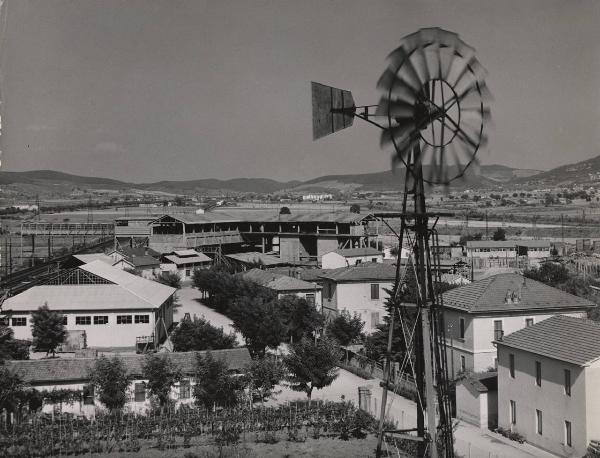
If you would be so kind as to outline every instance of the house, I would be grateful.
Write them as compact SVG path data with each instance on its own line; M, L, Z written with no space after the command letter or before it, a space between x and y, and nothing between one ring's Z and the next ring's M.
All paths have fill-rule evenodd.
M82 394L80 400L71 404L63 402L59 407L48 403L43 406L43 412L51 412L57 409L78 415L84 415L89 418L94 416L97 409L104 408L96 397L94 387L90 385L90 377L96 358L52 358L40 360L16 360L6 361L6 367L17 374L31 387L40 391L49 391L63 389L80 390ZM170 360L182 373L182 379L171 388L171 396L177 407L182 404L189 404L193 402L192 389L195 384L196 363L198 355L204 356L207 352L166 352L161 354ZM145 413L150 407L150 397L146 386L147 380L142 377L142 366L145 356L129 354L120 356L123 360L128 373L132 380L127 393L126 411ZM213 357L225 361L231 373L241 373L244 367L251 361L247 348L235 348L237 349L215 350L210 352Z
M382 321L383 316L387 314L384 304L388 296L387 290L392 289L395 281L396 273L396 266L391 264L376 262L372 263L363 263L349 267L343 267L336 269L322 270L320 276L323 280L323 310L326 316L335 316L344 309L352 315L358 314L365 323L364 331L371 334Z
M589 301L528 278L516 273L501 273L448 291L442 294L449 369L453 377L464 371L480 372L496 366L496 349L493 343L504 335L549 318L555 315L568 315L578 317L586 317L587 310L595 305Z
M366 247L362 248L338 249L325 254L322 257L321 265L323 269L332 269L357 265L357 264L369 262L375 262L379 263L383 262L383 253L373 248Z
M187 280L191 278L194 269L208 267L212 262L211 258L203 253L200 253L192 249L186 249L184 250L177 250L163 256L163 262L161 265L161 270L166 271L174 271L178 272L182 280Z
M13 330L16 339L32 339L30 323L31 313L46 303L51 310L62 312L66 330L75 333L85 332L88 347L136 347L140 342L152 346L162 342L173 322L172 297L176 289L129 273L97 260L76 268L63 270L52 276L46 277L43 284L36 285L19 294L5 300L0 311L2 316Z
M142 277L148 279L153 279L161 273L160 262L157 258L147 255L135 256L137 255L133 255L128 258L123 258L116 262L113 266L123 269L133 270L139 272Z
M483 240L467 242L466 253L469 259L476 259L479 266L489 266L491 261L495 264L506 265L516 262L519 258L525 258L530 264L537 264L543 259L550 257L551 253L551 242L548 240L507 240L503 241Z
M565 316L556 316L513 333L496 342L498 349L498 398L499 426L519 433L531 444L561 456L584 456L589 442L600 438L600 324L590 320Z
M493 428L497 426L498 418L498 405L497 372L483 372L485 373L467 374L456 386L456 418L483 429Z
M254 268L241 274L241 276L244 280L251 281L276 292L278 298L288 295L293 295L305 299L316 306L317 310L321 310L322 300L322 287L316 283L312 283L296 278L285 275L274 273L268 270L263 270Z

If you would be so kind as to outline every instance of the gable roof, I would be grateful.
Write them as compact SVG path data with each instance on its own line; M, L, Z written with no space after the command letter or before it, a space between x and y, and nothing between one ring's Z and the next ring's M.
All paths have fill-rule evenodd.
M242 253L234 253L223 255L226 257L234 260L240 262L248 264L253 264L260 263L265 266L283 265L290 264L290 262L282 260L276 256L258 252L246 252Z
M77 381L84 382L89 380L91 371L97 358L51 358L38 360L11 360L5 361L6 367L20 375L25 383L35 384L54 383L62 381ZM209 351L215 359L223 359L228 365L230 370L240 370L251 361L247 348L235 348L237 349L215 350ZM193 375L196 367L196 359L198 354L205 356L209 352L203 351L201 352L187 352L161 353L169 359L186 375ZM142 377L142 364L146 355L118 355L124 362L129 375L138 379Z
M600 358L600 323L588 319L571 317L562 315L557 315L503 337L503 339L495 342L498 346L514 348L585 367Z
M374 256L381 256L384 254L379 251L371 247L366 247L362 248L338 249L333 251L342 256L347 257L351 257Z
M468 374L460 383L468 387L477 392L484 393L490 391L497 391L497 372L493 371L491 372L487 372L471 374Z
M384 263L362 263L356 266L344 267L333 269L322 269L320 277L340 283L349 282L372 281L394 281L396 276L396 265Z
M123 259L129 262L136 267L153 266L159 266L160 264L159 260L151 256L147 255L134 255L129 258L125 258Z
M466 285L448 291L443 294L443 307L474 313L528 311L587 309L594 306L592 302L528 278L516 273L502 273L482 279Z
M114 265L115 261L112 257L103 253L91 253L87 254L73 254L72 257L80 261L84 264L97 260L102 261L110 265Z
M181 257L177 255L167 255L163 257L173 263L179 265L183 265L190 264L212 262L211 258L203 253L197 253L193 256L189 256Z
M321 286L295 278L271 272L267 270L256 269L252 269L241 274L242 278L256 283L262 286L279 292L288 291L301 291L321 289Z

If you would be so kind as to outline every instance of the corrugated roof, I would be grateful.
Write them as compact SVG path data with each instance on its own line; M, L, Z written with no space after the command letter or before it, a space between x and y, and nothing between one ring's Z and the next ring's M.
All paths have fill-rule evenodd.
M280 222L328 222L351 223L356 223L363 220L367 215L363 215L347 212L335 212L323 213L317 212L295 213L284 215L275 213L258 212L240 212L239 216L233 216L223 212L217 212L198 214L170 215L166 214L156 218L153 222L159 222L161 219L169 217L187 224L198 224L228 222Z
M168 299L171 295L175 293L176 289L155 281L149 280L129 273L123 270L109 266L99 261L95 261L79 267L80 268L113 282L150 303L158 306Z
M243 253L234 253L225 255L225 257L244 263L251 264L261 263L262 265L269 266L276 265L289 264L289 262L281 260L281 259L275 256L263 253L257 252L245 252Z
M394 281L396 274L396 265L384 263L363 263L356 266L344 267L333 269L323 269L320 277L332 280L338 282L351 282L377 280L384 281Z
M212 261L208 256L202 253L197 253L197 256L182 257L184 258L174 255L168 255L164 257L174 263L178 265L184 265L198 263L203 263Z
M443 301L444 307L466 311L470 313L505 312L553 309L563 310L576 309L582 310L594 306L592 302L528 278L516 273L503 273L482 279L466 285L448 291L443 294Z
M374 256L380 256L384 254L370 246L365 248L361 248L339 249L335 250L334 252L342 256L347 257Z
M9 369L20 375L25 383L35 384L53 383L63 381L87 381L90 377L90 373L94 366L95 358L52 358L39 360L12 360L4 362ZM230 370L242 370L250 361L250 356L247 348L238 348L223 350L214 350L210 352L215 358L226 361ZM209 352L181 352L169 353L161 353L169 359L186 375L191 375L195 373L197 354L205 355ZM129 375L135 378L141 378L142 372L142 364L146 355L119 355L124 362Z
M587 319L570 317L562 315L557 315L503 337L502 341L497 341L496 345L514 348L581 366L586 366L600 358L600 323Z
M271 272L267 270L256 269L252 269L240 275L246 280L251 281L270 289L281 292L284 291L301 291L321 289L321 286L295 278Z
M98 260L106 263L107 264L112 266L115 262L113 258L103 253L91 253L89 254L76 254L72 255L72 256L85 264L94 261Z

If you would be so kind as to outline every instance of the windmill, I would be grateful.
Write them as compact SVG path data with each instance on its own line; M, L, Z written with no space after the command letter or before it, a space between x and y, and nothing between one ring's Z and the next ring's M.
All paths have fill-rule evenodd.
M407 263L403 274L398 257L395 285L393 291L378 440L377 456L381 456L384 435L416 442L418 456L454 456L445 331L441 298L435 285L440 282L438 251L435 225L439 215L426 212L425 185L449 185L452 181L463 177L471 165L477 163L476 153L488 143L485 128L490 118L489 100L491 96L485 83L485 71L475 56L475 50L462 41L457 34L438 28L425 28L403 38L399 46L388 57L388 65L376 85L382 96L377 105L355 106L352 92L312 82L313 136L315 140L351 126L355 117L381 128L381 147L392 152L392 167L404 167L404 188L400 230L398 235L400 249L408 241L412 252L411 263ZM414 318L414 335L408 339L404 334L404 341L415 376L417 391L417 429L384 430L391 354L395 319L402 321L410 315ZM402 276L411 270L416 288L414 303L406 303L406 283Z

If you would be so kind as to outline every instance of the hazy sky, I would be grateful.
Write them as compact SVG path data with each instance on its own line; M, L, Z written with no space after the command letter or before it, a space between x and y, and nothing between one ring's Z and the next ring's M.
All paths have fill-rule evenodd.
M73 173L137 181L169 179L268 177L280 180L311 178L325 174L381 171L389 168L389 155L379 150L379 130L357 120L352 128L313 143L311 134L310 80L351 90L358 105L378 103L375 83L385 68L385 58L402 37L422 27L438 26L458 33L466 42L477 49L479 59L489 72L488 84L496 99L491 106L495 124L488 149L480 154L482 162L545 169L600 154L600 0L431 1L354 1L164 0L7 0L6 27L1 53L3 152L3 170L53 169Z

